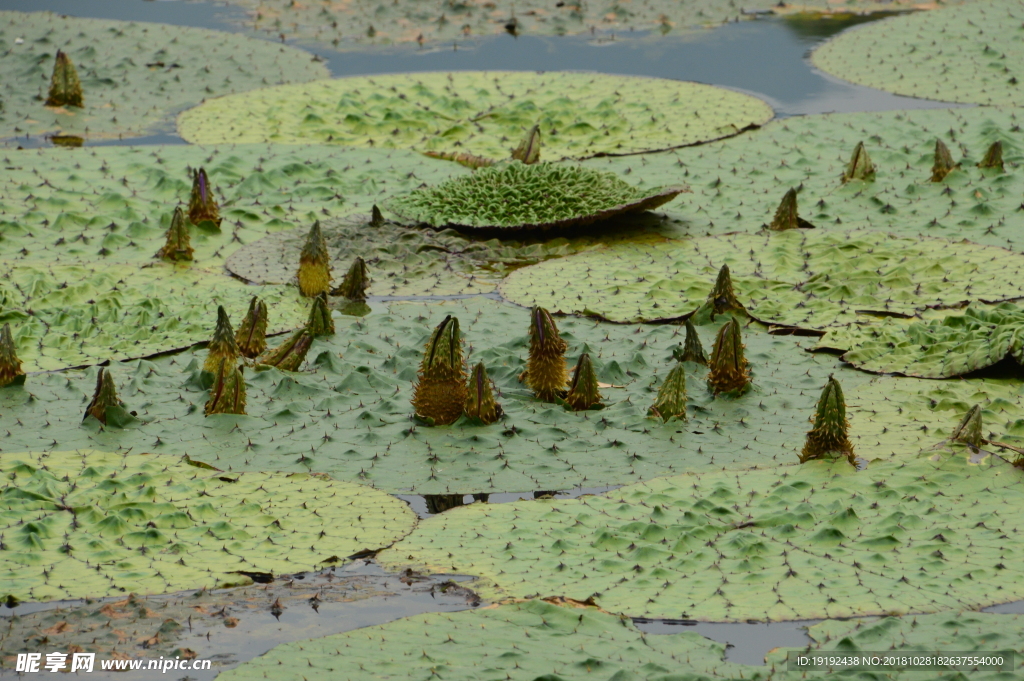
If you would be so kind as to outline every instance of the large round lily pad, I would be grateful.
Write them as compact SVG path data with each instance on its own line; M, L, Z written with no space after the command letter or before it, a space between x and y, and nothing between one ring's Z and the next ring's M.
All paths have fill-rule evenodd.
M361 550L385 547L409 531L416 519L405 503L372 489L319 476L254 473L228 475L192 465L180 458L141 454L117 454L84 450L46 453L4 453L0 469L7 484L0 490L3 508L0 517L4 548L0 553L0 598L37 601L117 595L125 592L164 593L191 588L211 588L248 581L245 573L292 573L339 561Z
M513 272L499 287L503 297L521 305L538 305L565 313L585 313L620 322L651 321L682 317L695 311L708 298L720 267L728 264L739 300L754 317L771 324L814 329L845 325L860 319L889 315L911 315L932 306L953 306L971 300L998 301L1024 297L1024 286L1016 283L1024 272L1024 256L999 248L936 239L902 238L879 232L835 232L825 229L732 234L650 244L623 244L542 263Z
M384 565L479 575L475 586L485 598L561 595L582 600L592 597L604 609L639 616L717 621L774 620L940 611L960 607L975 608L1022 598L1020 548L1006 539L1018 531L1024 509L1023 472L997 457L978 455L959 445L903 462L874 462L860 472L845 462L815 461L791 467L681 475L632 485L599 496L461 507L421 522L413 533L378 556Z
M863 26L834 38L813 53L812 63L827 72L856 83L914 97L989 105L1021 105L1024 99L1019 81L1024 75L1019 65L1024 58L1024 47L1019 36L1024 10L1016 0L984 0L928 12L914 13Z
M61 16L46 12L28 13L5 11L0 12L0 72L5 73L0 89L4 103L0 110L0 137L48 133L86 137L90 139L132 137L169 129L177 112L212 96L236 93L270 85L316 80L328 76L326 67L302 50L241 35L197 28ZM67 52L76 68L84 94L84 107L44 107L57 49Z
M676 147L733 135L744 129L770 120L774 114L767 104L751 96L711 86L672 80L585 73L467 72L403 74L346 78L270 88L211 100L178 116L178 133L193 143L243 143L247 142L314 143L463 152L491 158L503 159L534 124L538 124L543 138L542 159L549 160L605 154L623 154Z

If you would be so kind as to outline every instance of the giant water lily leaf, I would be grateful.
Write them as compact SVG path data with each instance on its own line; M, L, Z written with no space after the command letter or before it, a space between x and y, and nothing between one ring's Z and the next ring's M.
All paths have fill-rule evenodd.
M20 265L0 260L0 323L10 323L18 353L26 371L48 371L115 360L148 356L209 341L216 323L218 305L222 305L240 322L253 295L261 297L271 309L270 333L281 332L302 325L308 316L308 304L294 289L286 286L251 287L228 277L165 263L142 268L130 264L58 265Z
M915 13L871 24L838 36L813 53L811 62L827 72L859 84L919 98L990 105L1018 105L1024 103L1024 96L1017 81L1024 76L1018 65L1024 57L1024 48L1018 35L1024 12L1016 0L986 0L930 12Z
M587 73L480 72L468 71L354 77L263 89L239 95L212 99L178 116L178 133L195 144L252 142L315 143L464 152L491 158L508 158L514 145L536 123L543 137L542 159L549 160L670 148L729 136L772 119L772 109L760 99L716 87L679 81Z
M584 352L589 353L600 382L622 387L602 388L604 410L572 412L559 405L539 402L518 378L527 365L529 316L524 309L485 298L425 303L394 302L361 319L335 314L336 335L316 339L300 372L245 371L248 416L202 417L208 382L200 373L205 350L110 366L110 371L126 409L137 412L137 421L122 428L100 428L92 421L82 426L82 415L96 384L96 369L31 376L24 386L0 389L0 409L7 425L0 432L0 451L72 447L147 451L189 455L228 471L247 470L317 471L391 491L433 494L550 490L618 484L686 471L780 465L795 462L822 387L833 372L848 391L871 375L842 367L836 357L803 351L791 336L772 336L751 326L742 331L754 386L740 398L714 398L706 388L706 368L688 364L688 421L665 421L646 417L663 379L676 362L671 353L684 339L682 326L624 326L575 318L557 319L570 366ZM459 318L468 363L484 362L506 416L488 427L466 420L444 427L428 427L412 419L413 387L424 346L437 324L450 314ZM718 324L699 327L702 344L711 348ZM857 452L872 459L870 446Z
M56 133L91 138L129 137L167 130L176 111L212 96L242 92L267 85L310 81L328 76L327 68L302 50L235 34L190 27L69 17L40 12L26 13L5 11L0 14L0 70L6 75L0 89L5 104L0 111L0 137L30 134ZM57 49L66 53L75 64L84 94L84 107L44 107Z
M623 618L592 608L569 607L537 600L457 613L433 613L400 619L390 623L308 641L286 644L221 675L225 680L263 678L273 681L292 678L299 664L307 681L366 678L421 679L440 674L448 681L473 681L503 678L576 681L596 679L634 680L665 678L685 664L686 676L671 674L671 678L684 680L765 679L767 674L757 668L724 661L725 646L693 632L668 635L646 636Z
M63 149L22 150L3 157L4 172L0 176L0 246L6 259L52 263L69 259L93 262L100 258L126 262L150 261L163 244L175 206L188 203L192 170L201 166L206 170L223 219L220 232L190 226L195 266L217 268L232 251L271 232L299 228L308 231L313 221L356 211L369 212L373 204L391 195L469 172L460 166L401 150L354 150L312 146L243 145L227 147L96 147L77 150L72 157Z
M937 239L901 238L878 232L831 232L824 229L732 234L650 244L622 244L516 270L499 286L504 298L528 306L538 305L565 313L586 313L621 322L665 320L691 314L705 301L723 264L729 266L739 300L752 316L771 324L814 329L845 325L872 316L911 315L932 306L950 306L973 300L996 301L1024 297L1024 285L1016 284L1018 272L1024 274L1024 257L1007 250Z
M0 492L3 503L0 519L5 550L0 553L0 598L37 601L117 595L124 592L163 593L190 588L210 588L247 581L244 572L280 574L308 570L326 562L338 562L359 551L389 545L415 525L415 516L405 503L375 490L318 476L253 473L227 475L195 466L180 458L141 454L120 454L83 450L45 453L5 453L0 466L5 483Z
M416 531L377 557L386 565L479 575L476 587L484 598L560 595L578 599L591 598L604 609L636 616L687 618L712 621L777 620L937 611L959 607L975 608L1024 597L1020 549L1006 538L1019 531L1024 503L1024 473L998 457L978 455L959 444L904 462L874 462L861 472L843 460L746 471L723 471L662 478L628 486L599 496L462 507L421 522Z

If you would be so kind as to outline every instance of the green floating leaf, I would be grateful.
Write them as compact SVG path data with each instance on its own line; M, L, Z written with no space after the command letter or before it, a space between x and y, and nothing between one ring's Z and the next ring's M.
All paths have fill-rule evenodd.
M406 503L375 490L318 476L253 473L227 475L190 466L184 459L142 454L120 454L85 450L69 452L4 453L0 471L9 484L0 491L4 509L0 514L0 528L6 549L0 552L0 597L29 601L98 597L125 593L167 593L185 589L214 588L239 581L239 572L291 573L310 570L332 558L344 558L359 551L384 547L409 531L416 519Z
M822 329L880 316L908 316L933 306L952 306L971 300L1000 301L1024 297L1024 257L1006 250L936 239L900 238L877 232L840 232L790 230L763 234L734 234L646 244L620 244L516 270L498 287L504 298L524 306L542 305L560 313L585 313L618 322L670 320L691 314L707 299L719 268L728 264L738 300L750 315L769 324L801 328Z
M752 125L757 126L771 119L774 111L765 103L751 96L711 86L674 80L564 72L463 71L352 77L250 91L241 95L212 99L178 116L178 131L188 141L201 144L265 142L286 143L331 143L340 145L414 149L420 151L456 151L489 158L509 158L508 140L521 139L533 125L540 125L546 159L554 160L665 149L731 136Z
M157 132L171 123L177 111L211 97L246 91L272 84L312 81L328 76L327 68L303 50L231 33L171 25L68 17L47 12L0 12L0 71L6 75L0 89L4 105L0 110L0 137L30 134L57 133L82 136L92 139L131 137Z
M422 521L414 532L377 557L388 568L438 569L481 577L473 586L485 598L523 598L529 594L560 595L581 600L591 598L603 608L633 616L687 618L709 621L781 620L937 611L955 608L978 608L1023 597L1021 550L1005 539L1018 532L1024 507L1023 472L996 456L977 457L967 446L957 445L904 462L874 462L860 472L846 462L811 461L800 466L681 475L632 485L598 496L489 505L475 504Z

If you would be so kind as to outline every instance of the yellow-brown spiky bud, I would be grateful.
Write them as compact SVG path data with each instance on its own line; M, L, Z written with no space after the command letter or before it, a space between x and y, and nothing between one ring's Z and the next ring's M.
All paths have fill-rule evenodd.
M241 324L235 336L236 341L240 354L248 358L254 358L266 350L267 346L266 337L269 316L266 304L253 295L246 315Z
M58 107L71 106L80 108L84 106L83 91L75 67L65 52L57 50L48 97L44 105Z
M495 400L493 386L487 374L484 364L480 362L475 366L469 379L468 392L464 411L466 416L478 419L486 424L495 423L503 414L501 407Z
M940 182L951 172L959 167L959 164L955 163L947 146L943 143L941 139L936 139L931 180L933 182Z
M814 459L832 459L845 458L852 464L856 464L852 445L847 436L848 426L845 402L841 387L834 377L830 376L820 396L814 417L812 430L808 432L800 459L801 463Z
M226 357L221 359L215 372L215 377L205 409L205 415L218 414L246 414L246 387L241 368L237 366Z
M228 316L223 306L218 306L217 315L217 321L213 336L208 346L208 353L202 370L213 373L217 371L222 359L228 359L228 366L234 366L241 352L239 348Z
M707 366L708 360L695 327L691 318L687 318L685 322L685 328L686 334L682 349L677 347L673 352L673 356L677 361L682 362L690 361L702 365Z
M969 409L954 429L951 435L951 440L967 444L975 448L980 448L986 441L983 436L982 411L980 405L976 404Z
M534 164L540 161L541 137L539 125L534 124L525 137L514 150L512 150L511 159L520 161L525 164Z
M720 393L738 393L744 391L750 384L748 366L744 356L744 348L742 341L739 321L733 318L724 324L720 329L715 342L709 365L710 369L707 381L709 388L716 396Z
M425 347L425 353L419 371L412 402L417 416L426 420L432 420L435 425L447 425L456 421L463 412L467 401L466 372L463 358L462 341L458 319L449 315L434 330Z
M298 273L298 280L300 292L303 296L313 297L330 290L331 272L330 261L325 239L322 234L319 221L315 221L308 235L300 255L300 261Z
M648 411L648 415L667 421L673 417L687 419L687 402L685 368L682 362L678 362L671 370L659 389L655 402Z
M332 293L332 295L339 295L344 297L353 302L365 302L366 298L366 291L369 285L369 279L367 267L364 261L361 257L356 257L346 275L343 281Z
M92 416L105 425L107 424L107 408L124 406L117 396L115 384L108 369L101 367L97 375L97 382L93 397L86 410L83 420Z
M307 326L312 336L330 335L334 335L335 331L335 327L326 292L314 297L311 307Z
M538 399L551 403L566 390L569 377L564 355L567 348L566 342L561 338L551 314L545 308L535 307L531 311L531 318L529 332L530 341L529 354L525 376L526 383L534 392Z
M298 371L305 359L314 337L306 326L294 331L280 346L267 351L256 360L255 365L272 366L284 371Z
M9 323L5 323L0 330L0 387L17 384L24 384L25 376L21 362L17 355L16 347Z
M768 225L768 229L775 231L781 231L799 228L814 228L813 224L799 217L797 206L797 189L791 188L785 194L778 207L772 222Z
M872 181L875 179L875 168L870 158L863 142L861 141L856 145L851 158L843 174L842 182L846 183L853 180Z
M1004 171L1004 165L1002 152L1003 150L1001 141L996 141L990 145L982 161L977 164L978 168L998 169L1000 172Z
M566 403L575 411L586 410L601 405L601 399L597 377L588 353L582 353L573 373L566 399Z
M197 226L204 221L209 221L219 228L221 221L219 214L219 207L204 167L193 172L193 182L189 202L188 215L191 222Z
M190 242L190 235L182 208L178 206L174 211L169 229L166 234L166 244L157 252L156 257L173 261L192 261L194 251Z

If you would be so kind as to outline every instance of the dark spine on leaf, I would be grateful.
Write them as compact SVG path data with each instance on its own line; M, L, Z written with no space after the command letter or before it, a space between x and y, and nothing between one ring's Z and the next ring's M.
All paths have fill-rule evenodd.
M71 106L80 108L84 106L83 93L76 69L67 54L58 49L56 55L48 97L44 105L58 107Z
M649 416L655 417L667 421L674 416L683 419L687 418L686 408L687 404L685 368L682 362L678 362L671 370L659 389L655 402L648 411Z
M950 151L941 139L936 139L931 180L933 182L940 182L951 172L960 166L953 161Z
M250 302L249 309L238 330L235 337L240 354L250 359L256 357L266 350L267 346L266 337L269 316L266 304L254 295Z
M599 391L598 380L588 353L582 353L574 370L566 400L569 406L576 411L591 409L601 404L601 395Z
M343 281L331 294L343 296L349 300L355 302L365 302L366 298L366 292L369 285L368 269L364 261L361 257L356 257L349 269Z
M742 341L739 320L731 319L720 328L715 342L709 365L710 370L707 381L710 390L716 395L723 393L741 393L750 385L748 365L744 355L744 347Z
M306 326L294 331L281 345L267 351L256 360L255 365L272 366L284 371L298 371L305 359L314 337Z
M89 416L92 416L105 425L107 424L107 409L111 407L122 406L122 402L118 399L114 382L109 370L101 367L97 375L97 382L93 397L86 410L83 420Z
M775 231L782 231L799 228L814 228L814 225L799 217L797 205L797 191L794 187L786 192L777 209L772 221L768 226L769 229Z
M191 245L188 226L182 209L179 205L174 211L170 226L167 232L165 245L157 252L156 257L173 261L192 261L194 250Z
M312 303L307 327L313 336L334 335L335 331L335 327L326 292L315 297Z
M474 367L469 380L468 393L464 409L466 416L478 419L486 424L491 424L501 418L503 412L500 405L495 401L493 385L487 374L484 364L480 362Z
M217 315L217 321L213 336L208 346L208 351L203 370L213 373L219 368L222 359L227 359L229 365L233 366L241 353L237 343L234 331L231 325L230 320L223 306L218 306Z
M1000 171L1004 171L1003 152L1002 141L996 141L990 145L982 161L977 164L979 168L988 169L996 169Z
M330 261L325 239L322 233L318 219L313 225L301 250L298 277L299 288L302 295L308 297L314 297L330 290L331 272Z
M21 362L17 355L15 344L9 323L4 323L0 330L0 387L24 382L24 375Z
M525 376L527 384L534 392L538 399L551 403L565 391L568 380L568 372L564 355L567 348L566 342L561 338L551 314L545 308L535 307L531 310L531 318L529 332L530 342L527 369Z
M525 137L514 150L512 150L511 159L520 161L525 164L534 164L540 161L541 135L538 124L534 124Z
M241 368L226 358L222 358L215 372L215 379L210 391L210 395L205 407L205 415L218 414L246 414L246 387Z
M458 319L449 315L433 331L425 347L425 353L419 370L412 403L417 416L430 420L436 425L447 425L453 423L464 411L467 401L467 377L463 358L462 341Z
M691 319L687 318L685 322L685 338L681 354L678 351L674 354L676 359L681 362L691 361L701 365L707 366L708 360L695 327Z
M191 222L197 226L204 221L209 221L219 227L221 222L218 204L216 200L206 172L203 167L193 172L193 182L189 202L188 215Z
M969 445L975 448L980 448L986 441L983 437L982 411L980 405L976 404L969 409L954 429L951 435L951 440Z
M848 425L845 401L841 387L834 377L830 376L822 392L817 405L812 430L808 431L800 459L801 463L816 459L832 459L845 458L852 464L856 464L853 447L848 438Z
M861 141L856 145L851 158L843 174L843 184L852 180L873 181L875 178L875 168L870 158L863 142Z

